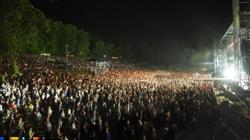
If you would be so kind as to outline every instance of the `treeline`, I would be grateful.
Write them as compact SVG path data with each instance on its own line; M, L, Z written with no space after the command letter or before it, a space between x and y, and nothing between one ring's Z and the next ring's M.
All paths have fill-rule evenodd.
M138 37L131 35L125 37L124 39L118 40L117 44L110 42L105 42L100 39L97 39L89 36L87 32L72 25L68 24L64 24L60 21L54 21L48 18L39 10L33 7L29 0L0 0L0 52L1 54L5 53L13 55L20 54L32 54L49 53L55 56L64 56L67 51L77 57L86 58L86 57L99 58L115 56L121 56L130 62L143 63L147 63L157 65L189 64L194 64L203 62L212 61L212 57L213 57L211 49L207 49L201 48L194 44L189 44L174 40L170 40L164 43L161 41L154 42L144 39L140 41L136 40Z
M35 8L31 5L29 0L0 0L0 52L13 55L20 54L32 54L49 53L56 56L61 56L65 55L67 48L68 52L78 57L85 58L89 56L94 57L101 57L105 54L106 56L115 55L119 54L119 50L114 43L106 42L99 40L91 40L87 32L72 25L68 24L66 25L59 21L54 21L48 18L39 10ZM90 48L90 44L93 46Z

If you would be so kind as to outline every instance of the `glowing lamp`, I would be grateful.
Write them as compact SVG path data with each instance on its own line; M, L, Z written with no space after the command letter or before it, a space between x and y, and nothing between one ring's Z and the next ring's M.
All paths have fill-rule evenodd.
M236 74L235 70L234 65L232 65L228 67L224 70L223 74L225 78L231 79L235 79L236 75Z

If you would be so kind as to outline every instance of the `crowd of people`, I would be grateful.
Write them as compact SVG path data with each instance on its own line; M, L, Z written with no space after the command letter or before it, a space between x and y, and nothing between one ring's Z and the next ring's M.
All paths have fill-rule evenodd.
M101 139L106 140L170 140L175 139L175 135L176 131L182 130L190 125L194 125L204 113L210 115L216 112L216 100L213 89L213 82L209 81L204 81L195 79L192 73L170 72L161 71L126 69L112 69L105 73L95 75L87 74L73 74L69 72L62 71L56 68L47 66L41 62L30 60L21 59L19 63L23 74L19 77L13 77L8 72L8 62L3 62L1 72L5 76L6 81L2 83L0 94L0 135L5 136L15 136L31 138L34 136L44 136L50 139L73 139L97 140Z

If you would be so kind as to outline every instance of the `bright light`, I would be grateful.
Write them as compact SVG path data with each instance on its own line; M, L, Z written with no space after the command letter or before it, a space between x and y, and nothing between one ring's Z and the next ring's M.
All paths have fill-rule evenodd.
M228 67L224 70L223 76L224 74L225 78L234 79L235 79L236 74L235 70L234 65L232 65Z
M248 84L242 81L240 86L245 90L248 90L249 89Z
M244 86L243 88L244 90L248 90L248 86Z

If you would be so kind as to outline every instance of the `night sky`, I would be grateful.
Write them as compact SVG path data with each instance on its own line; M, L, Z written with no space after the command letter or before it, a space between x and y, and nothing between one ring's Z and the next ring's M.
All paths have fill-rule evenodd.
M231 0L191 0L187 1L181 0L176 1L174 0L159 1L151 0L147 2L124 1L116 2L107 1L81 0L32 0L32 4L37 8L44 12L46 16L54 20L60 20L66 24L72 24L87 31L91 35L102 39L106 41L118 42L122 40L126 40L132 42L149 42L153 44L163 44L167 42L174 42L193 43L199 46L203 46L207 47L211 45L214 39L217 40L222 36L232 21L232 4Z

